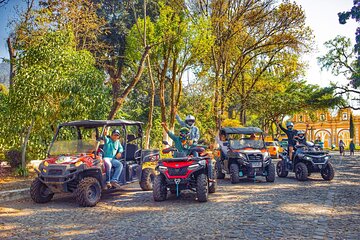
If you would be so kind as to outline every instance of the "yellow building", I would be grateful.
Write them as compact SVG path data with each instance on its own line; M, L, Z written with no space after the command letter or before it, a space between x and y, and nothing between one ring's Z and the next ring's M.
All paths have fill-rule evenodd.
M309 127L307 135L307 140L315 140L319 137L324 144L324 148L330 148L333 143L337 147L340 140L343 140L348 147L351 140L349 128L350 128L350 116L352 113L352 109L343 109L339 110L335 116L330 113L330 111L325 112L316 112L316 121L312 121L306 113L302 114L297 114L293 116L291 120L294 124L294 128L297 130L306 130L306 124L309 124ZM360 116L353 115L354 129L354 143L359 146L360 134Z

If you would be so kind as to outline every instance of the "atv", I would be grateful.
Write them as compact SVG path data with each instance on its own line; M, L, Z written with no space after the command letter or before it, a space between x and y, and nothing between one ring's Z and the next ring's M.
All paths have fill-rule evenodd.
M312 142L306 142L306 144L299 144L294 147L294 152L293 159L289 160L288 151L284 150L284 152L280 154L281 161L278 162L276 167L277 175L282 178L287 177L289 172L294 172L297 180L302 181L306 181L312 173L320 173L323 179L327 181L331 181L334 177L335 173L334 169L330 161L331 156L327 152L323 150Z
M169 158L163 158L159 160L156 169L159 173L155 178L153 188L153 197L155 201L163 201L167 199L168 189L173 194L179 196L181 191L187 189L196 192L198 201L201 202L206 202L208 199L208 193L214 193L216 190L216 183L214 180L213 160L211 154L205 152L205 146L195 146L190 149L190 152L196 152L201 156L193 156L192 154L188 155L178 152L176 148L170 147L163 150L163 154L174 153L175 157ZM168 145L168 144L165 140L163 144Z
M124 166L118 182L123 185L140 180L140 184L148 188L152 187L152 181L156 172L146 173L147 170L140 167L146 163L156 161L159 157L159 151L153 150L142 150L142 133L141 122L122 120L114 120L110 121L102 120L85 120L64 123L59 126L49 148L46 159L35 169L38 175L34 180L31 185L30 191L31 197L36 203L45 203L50 201L53 197L55 193L61 193L65 192L74 194L80 206L89 207L95 206L100 199L102 191L107 189L106 182L106 171L107 165L102 158L103 148L102 140L104 134L105 128L116 128L122 131L121 137L121 141L124 151L120 160Z
M218 179L225 179L226 174L230 174L230 179L233 184L238 183L241 177L253 178L255 180L257 176L264 176L267 182L275 182L275 166L272 162L271 157L266 147L262 130L255 127L247 127L245 128L222 128L220 131L219 147L216 151L216 173Z

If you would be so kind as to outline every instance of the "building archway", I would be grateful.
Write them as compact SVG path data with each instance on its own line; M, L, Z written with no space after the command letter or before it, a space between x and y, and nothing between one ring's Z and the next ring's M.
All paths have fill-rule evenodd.
M325 149L326 148L330 148L331 146L331 138L332 138L331 134L328 130L322 129L320 130L318 130L315 134L315 139L319 138L319 136L321 140L324 144Z
M347 147L348 146L349 146L351 140L350 135L350 131L347 129L343 129L339 131L337 136L338 140L338 143L340 140L344 140L343 141Z

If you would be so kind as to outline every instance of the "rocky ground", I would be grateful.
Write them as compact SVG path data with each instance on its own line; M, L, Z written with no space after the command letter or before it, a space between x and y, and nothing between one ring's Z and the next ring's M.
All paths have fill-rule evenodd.
M246 179L235 185L231 184L229 179L220 180L218 190L215 194L210 195L209 202L205 203L198 203L195 199L195 195L190 192L183 192L178 199L172 194L166 202L154 202L152 198L152 192L143 192L136 183L125 186L122 191L104 193L100 203L95 208L80 208L71 196L60 196L46 204L36 204L29 200L14 201L0 204L0 239L226 239L230 238L247 239L360 239L360 157L345 157L342 161L336 160L336 178L330 182L322 181L320 174L313 174L308 182L298 182L291 173L288 178L276 178L275 183L266 183L264 179L259 177L256 182Z

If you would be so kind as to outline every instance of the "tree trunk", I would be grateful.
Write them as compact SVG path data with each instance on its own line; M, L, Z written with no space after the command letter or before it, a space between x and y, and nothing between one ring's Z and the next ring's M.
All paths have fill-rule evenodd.
M150 136L152 128L153 122L153 114L155 95L155 83L152 74L150 61L150 57L148 55L147 57L147 63L151 85L150 98L150 103L148 115L148 124L146 129L145 140L145 148L149 149L150 147Z
M34 120L33 118L31 124L27 130L26 136L25 136L22 148L22 157L21 162L22 160L21 165L23 170L25 170L26 166L26 150L28 142L31 132L32 129L34 124Z
M112 107L108 117L109 120L113 120L117 112L123 104L126 98L130 92L136 85L139 82L144 69L144 63L147 56L151 48L152 47L148 46L145 49L145 50L140 61L137 72L133 80L119 97L117 98Z
M177 59L175 55L172 64L172 68L171 91L171 96L170 115L170 129L174 129L175 121L175 117L176 99L176 74L177 64L176 66Z
M13 80L15 76L15 65L14 67L15 61L15 51L12 44L10 36L7 40L7 44L9 53L10 61L10 74L9 89L13 84Z

